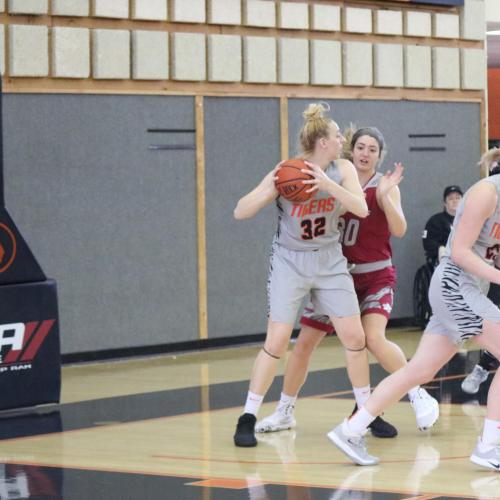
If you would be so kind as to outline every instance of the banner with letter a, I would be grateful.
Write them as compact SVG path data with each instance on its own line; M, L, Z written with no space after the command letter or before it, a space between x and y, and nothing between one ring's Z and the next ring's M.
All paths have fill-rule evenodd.
M0 400L0 410L35 406L40 404L58 402L60 394L60 354L56 284L52 279L39 282L31 283L15 284L0 286L0 302L2 311L0 315L0 384L2 388L2 396Z

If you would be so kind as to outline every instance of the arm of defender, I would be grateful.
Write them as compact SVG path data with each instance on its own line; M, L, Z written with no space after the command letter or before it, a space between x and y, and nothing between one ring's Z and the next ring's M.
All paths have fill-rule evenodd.
M403 178L403 167L401 163L395 163L395 168L393 172L387 172L380 180L377 190L377 200L387 219L389 228L391 235L401 238L405 235L407 228L407 223L401 205L401 195L398 186Z

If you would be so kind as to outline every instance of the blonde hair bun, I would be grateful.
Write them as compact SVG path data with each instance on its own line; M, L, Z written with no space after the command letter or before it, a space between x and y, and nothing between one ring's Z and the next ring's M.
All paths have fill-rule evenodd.
M317 103L311 103L303 113L303 118L307 121L311 121L321 119L325 117L326 112L330 111L330 107L328 103L321 102Z

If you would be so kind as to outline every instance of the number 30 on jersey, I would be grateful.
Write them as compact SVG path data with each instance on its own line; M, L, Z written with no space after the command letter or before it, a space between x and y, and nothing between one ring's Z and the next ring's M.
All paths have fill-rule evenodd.
M346 225L346 221L343 217L339 217L339 222L340 242L345 246L354 246L356 243L359 231L360 223L359 219L352 218L348 220Z

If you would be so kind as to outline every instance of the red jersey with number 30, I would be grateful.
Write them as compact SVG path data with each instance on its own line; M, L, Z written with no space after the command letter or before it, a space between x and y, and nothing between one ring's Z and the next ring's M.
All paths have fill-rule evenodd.
M345 213L339 220L339 226L341 233L342 250L349 263L360 264L381 261L391 258L392 252L390 241L390 233L386 216L382 209L379 206L376 197L376 191L379 181L383 174L377 172L363 188L368 206L369 214L366 218L360 218L349 212Z

